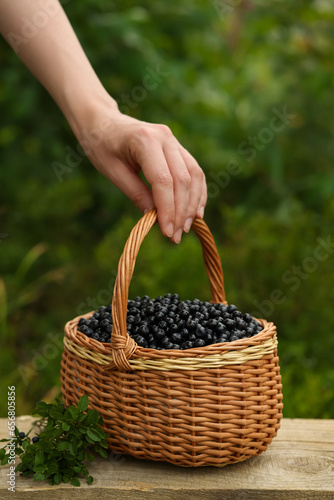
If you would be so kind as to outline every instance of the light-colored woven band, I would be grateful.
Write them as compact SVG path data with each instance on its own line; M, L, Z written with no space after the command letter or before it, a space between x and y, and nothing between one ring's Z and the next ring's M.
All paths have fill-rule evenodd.
M167 359L145 359L137 358L128 360L131 370L159 370L163 371L182 370L199 370L205 368L218 368L223 366L241 364L252 360L261 359L262 357L273 353L277 347L277 334L260 344L249 346L241 350L229 351L219 354L213 354L201 357L186 357L175 359L165 358ZM67 337L64 337L64 343L67 349L79 357L96 363L103 366L113 365L113 361L112 356L89 350L77 344Z

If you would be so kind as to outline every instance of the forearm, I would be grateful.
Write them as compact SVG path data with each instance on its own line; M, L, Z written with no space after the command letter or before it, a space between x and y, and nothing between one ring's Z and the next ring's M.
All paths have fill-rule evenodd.
M118 110L116 101L111 100L94 71L83 50L63 9L58 0L0 0L0 30L2 34L21 59L47 90L61 109L76 135L80 135L80 124L89 122L90 114L94 114L94 107L108 103L109 110L111 103Z

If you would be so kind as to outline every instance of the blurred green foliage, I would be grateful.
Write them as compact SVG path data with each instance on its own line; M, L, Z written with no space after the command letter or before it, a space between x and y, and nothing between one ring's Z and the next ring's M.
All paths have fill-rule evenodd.
M251 2L170 2L145 0L138 5L130 0L63 2L66 11L88 55L107 90L118 100L120 109L142 120L168 124L180 141L195 156L207 175L209 198L205 218L215 237L223 264L228 302L278 324L279 350L284 389L284 416L292 417L334 418L334 378L333 247L334 203L333 199L334 65L334 4L328 0L272 2L269 8L262 0ZM76 139L51 98L2 40L0 44L1 81L0 85L1 205L0 247L1 261L0 301L1 349L1 416L6 416L6 385L16 385L18 414L31 412L36 400L53 396L59 387L62 329L67 320L110 301L118 260L128 235L140 214L127 198L101 176L85 159L59 182L52 166L53 161L65 164L68 146L76 150ZM189 233L178 247L163 239L156 226L145 241L139 255L129 295L159 295L169 291L181 293L182 298L209 298L209 287L196 237ZM155 89L142 91L145 77L152 70L162 74Z

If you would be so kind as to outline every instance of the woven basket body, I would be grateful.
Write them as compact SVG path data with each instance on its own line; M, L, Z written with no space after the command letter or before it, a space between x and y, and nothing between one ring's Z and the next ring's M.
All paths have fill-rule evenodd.
M76 318L66 324L61 374L64 405L75 404L85 392L89 397L90 407L96 409L103 418L110 449L144 459L165 461L182 466L221 466L242 461L264 451L277 433L282 415L282 389L277 348L276 326L264 320L259 320L263 327L261 332L253 337L236 341L185 350L165 350L145 349L138 346L126 332L126 311L129 285L140 244L156 220L156 211L152 210L143 217L132 231L120 260L112 303L113 329L111 344L98 342L87 337L77 330L78 321L82 317L90 317L91 313ZM196 218L193 227L202 245L204 260L210 282L212 301L226 304L220 260L211 234L203 221Z

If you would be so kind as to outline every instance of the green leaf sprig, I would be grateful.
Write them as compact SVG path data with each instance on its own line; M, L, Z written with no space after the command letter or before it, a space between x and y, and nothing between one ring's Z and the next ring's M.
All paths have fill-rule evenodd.
M86 412L89 402L87 395L83 395L80 399L77 406L72 405L65 408L63 404L58 401L49 405L42 401L38 402L33 414L41 417L26 434L19 431L15 426L15 453L22 461L14 468L24 476L31 476L36 480L46 480L52 485L71 482L73 486L80 486L80 477L86 478L87 484L91 484L94 479L89 473L87 466L83 463L86 459L94 461L94 452L108 459L107 447L107 437L102 428L103 421L96 410L90 410ZM1 465L7 464L9 460L9 453L6 449L7 444L0 452ZM31 439L29 435L36 424L42 431ZM1 439L3 443L12 439Z

